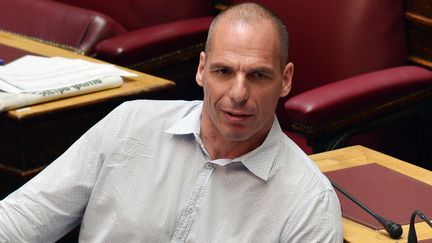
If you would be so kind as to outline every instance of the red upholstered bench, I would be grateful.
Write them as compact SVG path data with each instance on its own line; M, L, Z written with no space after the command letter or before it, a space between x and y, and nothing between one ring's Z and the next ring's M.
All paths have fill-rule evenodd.
M6 31L21 35L68 49L87 55L95 55L95 49L97 44L101 41L106 39L127 32L124 28L111 18L104 14L94 11L52 1L44 0L37 0L33 1L25 0L0 0L0 30Z
M180 98L200 98L201 91L194 82L195 73L200 51L204 48L207 32L213 16L213 2L209 0L160 0L156 1L136 0L55 0L57 1L104 13L114 19L126 29L125 33L107 39L96 46L96 57L103 60L173 80L177 85L177 92Z

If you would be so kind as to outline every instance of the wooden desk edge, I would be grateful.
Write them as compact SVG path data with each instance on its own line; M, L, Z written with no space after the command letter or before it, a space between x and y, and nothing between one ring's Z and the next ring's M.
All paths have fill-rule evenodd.
M154 93L160 90L164 90L173 87L173 83L168 82L162 83L162 82L155 86L147 85L144 90L138 86L135 90L132 84L131 87L119 87L90 93L56 100L44 103L36 104L29 106L13 109L6 112L8 116L16 120L27 119L25 118L36 117L40 115L61 110L74 109L104 102L109 100L120 99L124 97L135 96L145 92L149 94ZM131 82L127 80L124 82ZM138 82L137 80L132 82Z

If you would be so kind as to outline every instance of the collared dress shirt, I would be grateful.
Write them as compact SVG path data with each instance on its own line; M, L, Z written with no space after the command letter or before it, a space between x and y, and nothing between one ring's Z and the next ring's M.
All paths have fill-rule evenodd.
M80 223L80 242L288 242L342 242L341 214L338 199L329 182L308 157L287 137L283 134L276 118L268 135L262 145L254 150L235 159L210 159L200 138L201 101L155 101L139 100L125 103L117 108L87 132L55 161L24 186L0 202L0 242L53 242Z

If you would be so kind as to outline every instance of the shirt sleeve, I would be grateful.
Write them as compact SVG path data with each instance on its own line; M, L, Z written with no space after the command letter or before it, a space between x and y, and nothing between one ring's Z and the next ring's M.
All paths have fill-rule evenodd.
M121 107L111 113L87 132L78 140L62 155L26 184L0 202L0 242L54 242L80 223L93 187L98 177L106 153L109 149L111 141L110 136L115 132L115 126L119 126Z
M290 219L288 219L286 224L283 229L280 240L280 242L288 242L292 243L297 242L338 243L343 242L342 216L338 199L334 191L329 190L321 193L315 196L303 204Z

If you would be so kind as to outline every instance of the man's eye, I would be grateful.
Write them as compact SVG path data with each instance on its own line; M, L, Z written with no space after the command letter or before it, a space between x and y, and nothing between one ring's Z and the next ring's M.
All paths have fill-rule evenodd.
M220 68L222 69L217 69L216 68L215 73L222 75L226 75L230 74L230 71L228 69Z
M261 72L255 72L251 74L251 77L255 79L265 79L269 78L269 76Z

